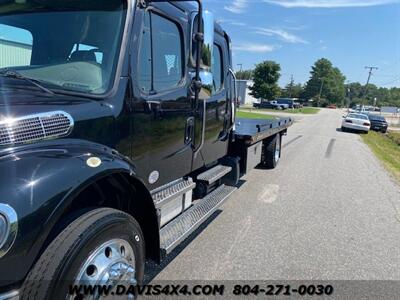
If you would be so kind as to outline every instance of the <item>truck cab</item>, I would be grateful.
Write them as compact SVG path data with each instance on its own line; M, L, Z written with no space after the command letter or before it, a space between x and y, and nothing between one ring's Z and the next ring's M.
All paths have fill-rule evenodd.
M106 2L90 0L30 1L5 0L0 6L0 192L3 196L0 202L0 299L76 299L65 291L73 284L143 284L145 260L159 261L185 239L223 203L236 189L240 176L259 163L275 167L281 155L281 138L292 123L291 118L258 123L235 119L236 85L232 65L231 42L229 36L214 20L212 14L203 10L201 2L112 0Z

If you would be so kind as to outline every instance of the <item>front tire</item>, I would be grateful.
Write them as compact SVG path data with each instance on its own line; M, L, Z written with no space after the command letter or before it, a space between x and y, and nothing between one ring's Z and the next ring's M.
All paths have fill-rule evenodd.
M57 236L44 252L28 275L21 289L21 300L79 299L80 295L69 295L69 286L82 284L91 285L109 284L114 286L119 284L126 283L134 285L141 284L144 276L145 252L144 238L139 225L130 215L117 210L106 208L93 210L83 215L73 222Z

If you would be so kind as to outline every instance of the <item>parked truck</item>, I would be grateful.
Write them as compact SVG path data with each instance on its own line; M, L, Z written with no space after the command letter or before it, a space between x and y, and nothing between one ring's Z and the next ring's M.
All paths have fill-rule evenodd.
M270 101L260 100L262 101L258 103L254 103L253 106L254 108L263 109L269 109L284 110L289 109L289 104L283 103L281 103L277 101Z
M290 118L271 120L235 119L236 86L232 65L232 48L229 36L213 19L212 14L203 10L201 2L112 0L105 1L85 0L4 0L0 5L0 28L2 45L0 59L0 299L84 299L67 293L69 284L106 284L115 286L124 281L134 285L143 283L145 260L159 262L211 215L237 189L240 177L258 165L275 169L281 156L282 137L293 122Z

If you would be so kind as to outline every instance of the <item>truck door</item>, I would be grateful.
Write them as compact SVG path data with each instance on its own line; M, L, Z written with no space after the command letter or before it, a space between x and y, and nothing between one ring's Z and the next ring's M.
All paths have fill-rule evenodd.
M134 94L134 132L132 149L133 159L141 170L141 176L147 179L151 189L180 178L190 173L192 160L192 144L194 125L193 110L191 100L187 97L191 81L188 77L187 67L188 55L185 50L186 41L185 26L187 15L176 7L167 3L155 3L145 9L138 10L135 16L135 27L134 32L139 33L133 38L132 65L134 76L133 86Z
M211 95L206 101L206 120L204 138L204 145L201 150L201 155L194 158L194 166L195 168L199 167L201 163L205 164L209 164L216 161L226 155L227 153L229 139L227 129L231 126L229 108L227 105L230 96L229 89L229 84L227 81L229 59L227 47L225 38L221 34L216 31L215 34L215 40L213 50L212 65L211 70L213 77L213 83ZM201 120L196 120L196 124L201 123ZM198 130L196 130L196 134L198 134ZM200 140L196 137L196 141Z

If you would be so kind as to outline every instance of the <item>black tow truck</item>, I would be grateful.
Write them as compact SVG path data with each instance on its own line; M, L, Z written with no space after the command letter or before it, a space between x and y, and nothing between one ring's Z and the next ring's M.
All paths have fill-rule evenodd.
M215 22L211 13L203 10L201 2L174 1L94 0L4 0L0 6L0 299L87 299L81 295L68 295L68 288L71 284L108 285L115 286L121 283L136 285L143 282L145 261L152 260L158 262L205 221L238 187L239 178L258 165L275 169L281 156L281 141L292 122L291 118L260 121L235 118L236 84L232 69L231 42L227 33Z

